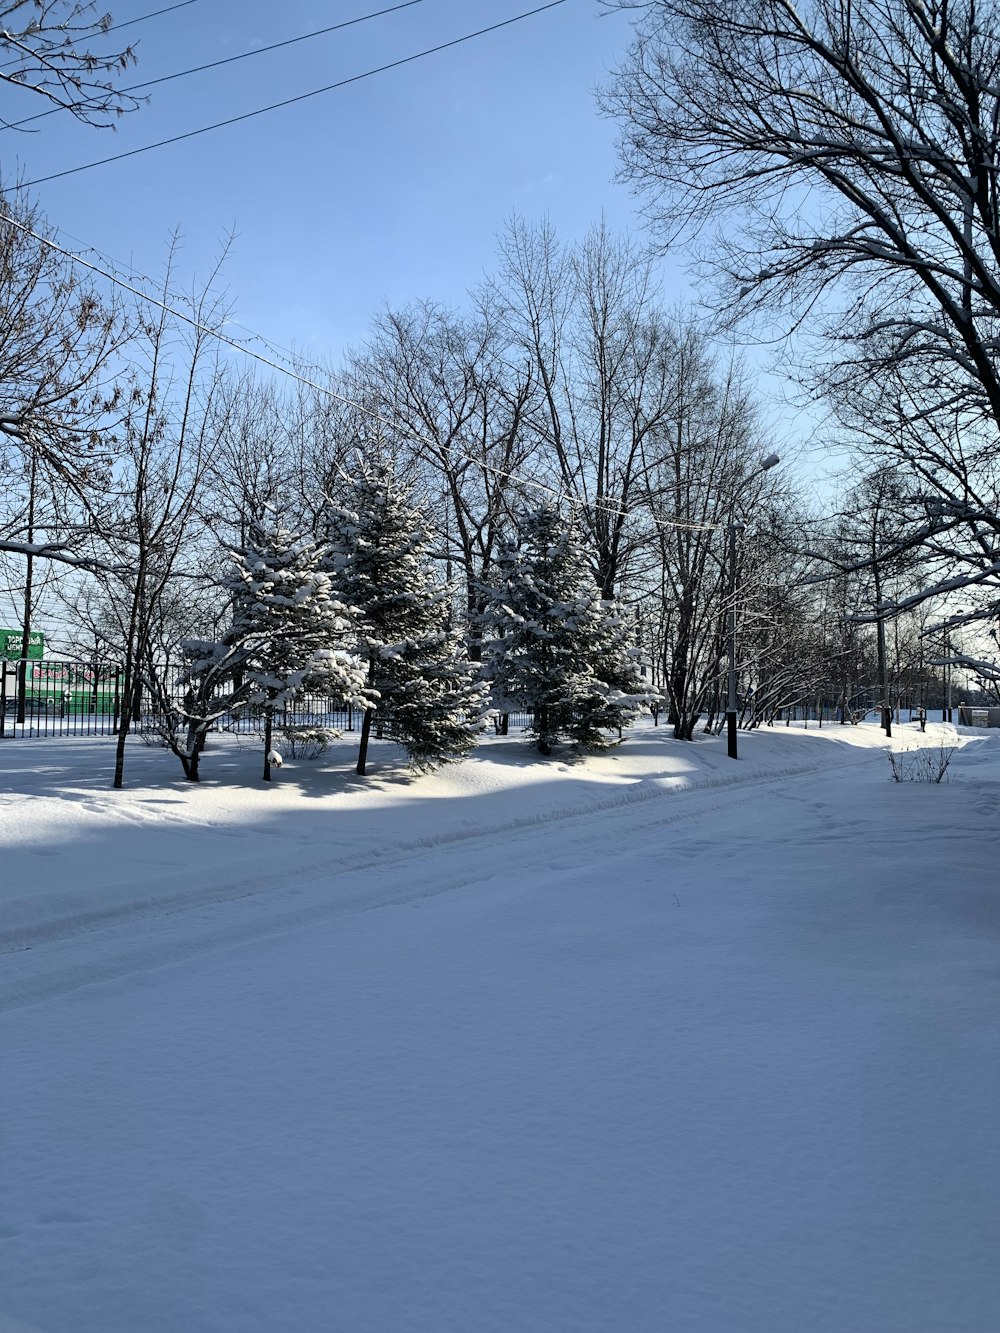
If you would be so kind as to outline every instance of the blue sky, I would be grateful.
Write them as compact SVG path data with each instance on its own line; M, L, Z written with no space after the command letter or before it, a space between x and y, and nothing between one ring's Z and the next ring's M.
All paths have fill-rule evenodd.
M312 361L336 367L349 347L363 341L375 313L426 297L457 308L495 263L496 237L514 212L533 222L547 215L563 240L576 240L603 215L614 229L642 233L639 203L628 187L617 183L616 125L599 114L594 93L628 49L633 14L607 11L597 0L567 0L557 7L437 54L239 124L35 186L31 192L72 249L92 246L142 274L161 275L169 237L176 228L182 237L172 288L191 291L207 278L230 231L236 235L222 274L239 339L250 329ZM149 102L109 131L92 130L62 112L39 120L31 133L0 131L0 170L5 181L31 181L291 98L513 17L545 0L418 0L404 8L309 41L154 87ZM106 37L107 45L135 41L139 60L125 82L154 79L370 14L400 0L289 0L277 7L258 0L190 0L183 7ZM815 417L787 405L784 377L760 372L759 390L772 441L788 464L799 454L803 484L813 484L830 464L817 450L819 427ZM667 306L689 304L695 294L680 257L662 262L663 296ZM118 24L165 7L171 0L107 0ZM40 106L33 94L0 89L4 116L31 115ZM745 348L749 363L764 372L769 349Z
M571 1L465 44L242 124L39 185L32 191L53 224L75 245L90 244L146 274L161 271L168 235L177 227L184 238L176 279L187 288L206 275L227 231L237 233L224 275L240 321L278 341L337 362L345 346L362 338L374 311L426 296L457 306L494 262L495 236L514 211L531 220L548 213L562 238L573 239L603 214L616 229L637 228L636 202L627 188L616 183L615 126L598 114L593 91L624 51L631 31L627 14L606 14L595 0ZM407 8L289 48L155 87L148 105L123 119L115 132L90 130L61 113L38 121L34 133L0 132L3 179L34 179L180 133L346 78L531 9L540 0L421 0ZM138 63L125 82L151 79L370 13L394 0L336 0L332 3L198 0L104 39L109 46L125 37L137 43ZM123 0L110 6L116 23L163 7L154 0ZM6 93L5 112L19 96L28 115L38 107L29 94ZM670 269L666 296L681 296L683 277Z

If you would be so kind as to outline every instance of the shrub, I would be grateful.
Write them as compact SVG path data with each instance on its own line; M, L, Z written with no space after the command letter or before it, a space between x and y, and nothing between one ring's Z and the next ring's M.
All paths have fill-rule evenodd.
M282 740L281 751L293 759L314 759L327 752L332 741L340 737L340 731L320 726L293 726L280 729L280 735Z
M904 781L936 784L940 784L945 778L952 757L959 747L942 744L936 747L930 746L909 750L898 750L886 749L885 753L891 769L891 781L900 782Z

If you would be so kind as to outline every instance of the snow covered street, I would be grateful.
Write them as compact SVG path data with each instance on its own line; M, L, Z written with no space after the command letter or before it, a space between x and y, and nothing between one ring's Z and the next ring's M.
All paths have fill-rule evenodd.
M257 753L210 752L200 789L176 781L168 755L135 747L127 791L111 794L79 744L8 745L0 752L2 1149L0 1168L0 1333L326 1333L848 1333L982 1333L1000 1310L997 1107L1000 1103L1000 735L965 736L946 785L891 784L875 727L761 731L741 739L743 759L733 766L716 740L685 746L646 725L616 751L577 763L529 761L519 741L488 741L467 764L411 780L373 746L373 779L356 781L340 759L287 766L269 791L232 782Z

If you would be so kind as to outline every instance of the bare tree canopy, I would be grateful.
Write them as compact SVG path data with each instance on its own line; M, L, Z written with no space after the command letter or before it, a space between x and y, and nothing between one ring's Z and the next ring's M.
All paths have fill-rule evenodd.
M666 233L738 216L740 225L719 238L719 265L736 308L745 312L777 298L797 309L846 278L853 296L848 312L852 333L913 357L926 348L974 372L985 388L994 417L1000 418L1000 385L988 335L1000 309L1000 233L998 187L1000 142L1000 15L993 5L943 0L806 0L800 8L784 0L653 0L605 105L622 121L625 172L650 195L653 216Z
M20 94L35 93L54 107L67 110L80 120L98 127L112 126L114 119L139 105L141 100L115 88L112 80L136 60L132 48L94 52L89 43L102 38L112 26L112 15L99 13L95 4L73 0L9 0L0 7L0 123L8 128L32 100Z
M582 529L592 546L595 576L605 598L615 594L629 561L645 540L632 517L650 499L655 455L672 429L677 387L675 371L680 358L676 330L663 309L650 254L631 240L615 236L603 223L590 229L579 246L564 247L547 221L534 228L515 218L500 239L501 272L492 289L510 347L509 358L531 367L532 392L524 418L552 487L572 497Z
M934 497L934 506L918 505L914 516L933 536L957 522L973 529L974 563L996 563L1000 409L1000 9L976 0L802 0L653 0L640 6L614 0L615 6L642 10L635 42L604 103L621 121L624 171L648 196L651 217L668 243L685 231L705 235L727 319L753 318L769 333L801 327L804 320L827 335L827 352L810 370L815 388L832 398L847 425L866 434L876 454L893 456L908 466L917 491Z
M1000 20L993 7L914 0L808 0L799 8L784 0L653 0L627 60L605 101L622 120L625 170L655 197L655 216L669 227L737 211L756 224L743 232L743 263L732 266L734 282L780 286L802 272L846 271L857 264L905 262L957 316L970 283L995 298L996 206L998 67L1000 63ZM826 187L818 202L804 208L804 188Z
M48 244L46 223L34 208L14 202L0 191L0 514L0 548L72 563L81 523L103 493L112 455L112 424L120 409L121 389L115 374L117 356L129 332L113 299L101 298L88 278L80 277L58 250ZM25 490L39 497L43 489L49 500L34 513Z

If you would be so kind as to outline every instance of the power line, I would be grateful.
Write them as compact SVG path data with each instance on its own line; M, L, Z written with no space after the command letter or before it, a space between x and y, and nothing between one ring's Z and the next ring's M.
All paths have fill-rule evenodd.
M331 399L351 407L393 431L398 430L398 424L366 405L325 385L306 377L230 338L218 330L152 296L97 265L40 234L16 218L0 213L0 222L6 222L67 259L84 267L193 328L199 332ZM583 500L557 488L488 463L455 449L452 455L497 477L527 485L569 505L628 518L631 512L621 507L604 502ZM662 516L651 515L654 526L694 531L715 531L727 525L719 523L699 523ZM412 433L411 440L436 448L437 441Z
M118 93L130 93L217 68L281 49L374 19L424 2L424 0L404 0L398 4L308 33L218 60L117 89ZM54 107L9 124L6 129L15 129L59 112L64 108ZM195 0L185 0L186 4Z
M106 29L102 35L128 27L171 12L197 2L197 0L179 0L179 2L132 19L113 24Z
M82 263L85 254L97 256L111 268L112 272L105 275L113 283L118 275L124 273L134 280L153 286L157 285L157 280L149 275L122 261L60 227L52 229L55 234L77 242L83 253L75 256ZM283 359L289 366L306 364L310 369L321 371L323 367L310 363L304 363L302 358L290 348L282 345L244 324L237 319L227 317L226 324L245 331L250 336L245 340L238 340L239 348L252 356L246 342L253 341L261 344ZM167 288L165 293L170 300L177 301L185 299ZM0 220L14 221L1 215Z
M331 84L261 108L135 149L22 183L17 188L24 189L134 156L260 116L268 113L353 84L373 76L405 65L496 31L566 3L566 0L550 0L546 4L462 36Z
M93 36L103 36L126 27L134 25L188 6L197 2L197 0L179 0L179 2L135 18L114 24L103 30ZM0 69L6 69L23 62L19 58L0 65ZM31 117L27 119L35 119L38 117ZM16 124L26 123L22 121Z

